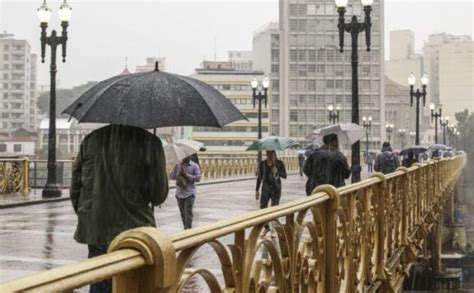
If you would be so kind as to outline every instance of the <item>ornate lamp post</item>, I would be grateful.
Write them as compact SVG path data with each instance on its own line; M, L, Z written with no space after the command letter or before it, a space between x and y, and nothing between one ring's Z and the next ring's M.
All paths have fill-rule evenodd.
M406 133L406 129L399 129L398 131L401 141L401 148L403 151L404 147Z
M449 124L449 117L447 116L445 116L443 120L441 117L440 122L440 126L442 127L443 135L443 143L445 146L447 142L446 139L446 129Z
M364 116L362 120L363 120L363 126L366 131L366 154L368 154L369 148L369 133L371 130L372 121L372 117L370 115L368 118Z
M258 139L262 139L262 101L264 101L266 108L267 106L268 91L269 85L269 81L268 77L265 77L260 86L256 78L251 81L251 85L253 92L253 103L254 109L256 106L256 102L258 102ZM257 168L259 167L262 160L262 153L260 150L258 153L258 163ZM263 87L263 92L261 91Z
M42 192L42 196L46 198L53 197L57 197L61 196L61 191L57 183L56 172L56 84L56 74L57 72L56 57L57 46L61 45L62 49L62 62L65 62L66 54L66 46L68 38L67 29L71 15L71 8L65 0L60 7L59 12L59 18L61 22L62 30L61 35L58 37L56 30L52 30L51 35L47 36L47 29L51 14L51 10L47 5L45 0L41 6L37 11L41 29L41 35L40 39L41 43L41 62L44 63L46 47L46 45L49 45L51 49L50 74L50 98L49 121L48 154L48 160L47 169L48 169L46 185Z
M416 132L410 132L409 134L410 136L412 145L416 144L415 143Z
M371 39L370 35L372 26L370 14L372 9L373 0L361 0L365 15L364 22L358 22L356 15L352 16L351 22L347 23L345 21L345 13L348 0L335 0L339 17L338 27L339 31L339 42L340 52L342 53L344 49L344 32L350 33L351 37L352 51L351 57L352 71L352 123L359 124L359 104L358 81L358 37L360 33L365 31L365 39L367 51L370 51ZM352 166L353 170L352 177L352 182L357 182L361 180L360 173L360 141L359 141L352 145Z
M408 78L408 82L410 86L410 98L411 106L413 106L413 98L416 98L416 132L415 130L416 136L416 145L420 145L420 98L423 98L423 106L425 106L426 98L426 93L427 95L426 88L429 81L429 80L426 74L423 75L421 79L422 89L421 93L419 89L414 90L414 86L416 82L416 78L412 72Z
M334 107L331 103L331 105L329 105L327 109L328 109L329 113L329 119L330 123L334 124L339 123L340 109L340 107L338 106L336 107L336 111L334 111Z
M442 114L442 109L440 104L438 111L436 113L435 108L435 104L433 103L431 103L429 107L430 107L431 113L431 121L432 123L434 118L435 132L435 142L437 145L438 141L438 127L437 122L438 124L438 118L441 118Z
M386 125L386 130L388 138L388 142L391 143L391 136L394 129L394 125L389 123L387 124Z

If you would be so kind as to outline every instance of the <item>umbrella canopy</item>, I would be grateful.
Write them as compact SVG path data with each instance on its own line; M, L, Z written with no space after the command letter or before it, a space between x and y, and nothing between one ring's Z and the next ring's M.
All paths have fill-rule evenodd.
M218 91L205 83L192 78L159 71L157 65L155 71L116 76L99 83L87 91L62 112L73 116L80 122L97 122L135 126L147 129L154 128L176 126L198 126L221 127L235 121L247 119L227 98Z
M408 153L413 152L414 155L417 156L422 153L426 152L428 149L425 147L417 145L415 145L408 148L403 149L400 153L400 155L405 156L409 155L408 154Z
M169 144L164 147L164 151L167 163L177 163L181 161L185 158L190 156L198 152L199 151L199 147L197 148L191 144L186 144L172 143L170 144Z
M289 138L283 137L270 136L270 137L263 138L251 144L247 149L247 151L251 151L272 150L280 150L278 151L284 150L290 148L299 147L299 143Z
M352 123L340 123L338 124L332 125L322 128L314 130L312 133L316 135L318 140L322 140L323 137L329 134L335 134L338 136L338 140L340 144L353 144L365 136L366 132L362 126Z
M175 144L180 145L184 145L189 146L199 151L203 149L204 149L204 143L198 141L183 139L182 140L178 140L174 142Z
M443 144L434 144L430 146L429 149L433 151L434 150L447 150L447 146Z

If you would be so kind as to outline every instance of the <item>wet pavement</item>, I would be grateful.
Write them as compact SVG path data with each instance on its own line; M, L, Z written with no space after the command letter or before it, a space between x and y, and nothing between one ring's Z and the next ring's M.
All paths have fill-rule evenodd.
M44 270L72 263L87 258L87 246L76 243L73 239L73 235L77 221L76 216L69 201L63 201L4 209L0 210L0 282L10 280ZM244 180L246 181L199 186L194 209L194 227L201 226L258 209L260 204L255 199L255 180ZM182 230L182 226L178 208L174 195L174 190L171 190L168 198L161 208L156 208L155 213L158 227L167 233L174 233ZM288 179L284 181L281 202L287 202L304 196L304 190L305 178L301 178L297 175L290 175Z

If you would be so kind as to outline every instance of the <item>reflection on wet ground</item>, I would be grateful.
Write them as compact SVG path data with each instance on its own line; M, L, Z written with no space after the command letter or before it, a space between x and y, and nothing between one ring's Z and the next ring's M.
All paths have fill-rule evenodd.
M51 203L0 210L0 282L13 279L51 268L76 262L87 257L87 246L76 243L73 239L73 235L77 219L69 202ZM194 227L201 226L234 216L258 209L260 204L255 199L255 180L203 186L199 187L195 205L194 217ZM172 190L167 201L160 208L154 209L158 227L167 233L171 234L183 230L176 201ZM205 245L197 253L190 263L191 267L205 267L215 274L222 286L223 280L218 259L209 246ZM292 174L283 184L283 190L282 203L290 201L304 196L304 189L305 179ZM206 285L201 277L194 277L188 283L184 292L206 292ZM234 237L230 235L219 240L226 244L232 243Z

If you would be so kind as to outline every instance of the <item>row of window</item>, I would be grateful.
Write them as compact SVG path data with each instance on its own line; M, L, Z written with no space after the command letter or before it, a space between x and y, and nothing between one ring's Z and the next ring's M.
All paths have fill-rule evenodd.
M11 68L13 70L24 70L24 65L22 64L13 64ZM4 64L3 67L4 70L9 70L10 68L10 64Z
M5 51L9 51L12 46L12 49L19 51L24 50L25 47L22 45L15 45L11 46L7 44L6 43L3 47L4 52Z
M313 3L303 4L289 4L289 13L290 17L293 16L301 16L299 17L308 16L320 15L337 14L337 9L333 0L316 0L317 4ZM363 9L362 5L358 2L348 3L346 9L346 13L351 15L354 14L358 15L362 15ZM377 7L377 2L373 4Z
M322 122L329 121L329 112L324 110L290 110L290 122L300 122L304 121L313 122ZM340 110L339 115L340 121L351 121L352 116L352 112L349 108L348 110ZM370 115L377 122L380 118L380 113L375 111L369 111L363 110L359 112L361 117Z
M296 95L290 95L289 103L291 107L309 107L316 108L314 107L326 108L329 104L342 105L352 105L352 96L348 94L349 95L328 95L330 96L310 94L308 95L304 94ZM360 95L359 102L362 107L379 107L380 105L379 96ZM280 102L280 97L277 93L272 96L272 107L278 107Z
M223 128L207 127L193 127L193 131L198 132L241 132L245 133L252 132L258 132L258 128L256 127L245 127L231 126L227 126ZM268 126L266 126L262 125L262 132L268 132Z
M352 91L352 81L339 79L340 80L307 79L309 80L301 79L291 79L289 85L290 91L312 91L327 90ZM378 92L380 89L380 81L376 80L359 80L359 87L361 91L374 92Z
M249 80L249 84L248 85L242 84L216 84L212 85L215 89L225 91L231 91L229 90L238 91L251 91L252 89Z
M336 46L331 48L321 49L290 49L290 62L347 62L351 61L351 50L340 53ZM359 62L380 62L380 56L379 52L375 51L374 52L360 51L359 54ZM277 59L272 61L278 61Z
M14 148L13 151L16 152L21 152L22 150L22 145L20 144L14 144L13 147ZM2 152L6 152L7 150L7 145L5 144L0 144L0 153Z
M15 83L10 83L12 84L7 83L3 83L3 89L8 89L10 88L16 90L23 90L24 88L24 84L22 83L19 84ZM9 86L10 84L11 86L11 87Z
M17 100L25 98L24 97L24 95L19 93L10 93L12 94L7 93L3 93L3 99L8 101L9 97L13 100Z
M11 79L14 80L20 80L24 79L24 75L22 74L14 74L16 73L12 74L11 75ZM4 73L3 75L3 79L6 80L8 80L10 77L10 75L8 73Z

